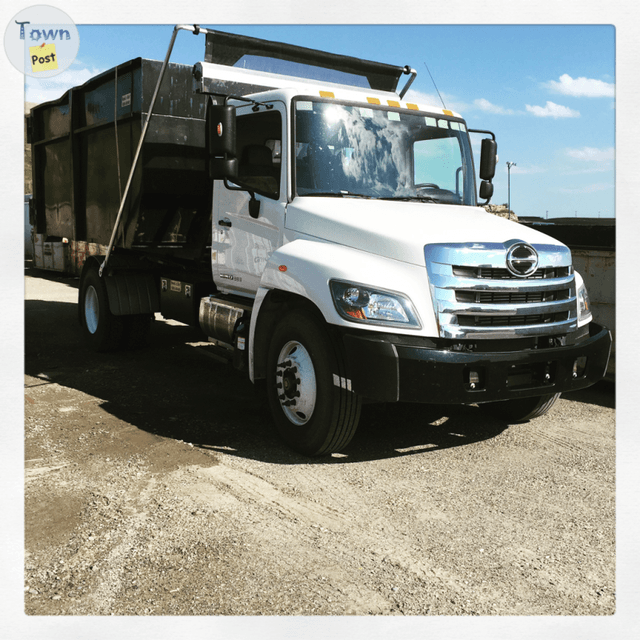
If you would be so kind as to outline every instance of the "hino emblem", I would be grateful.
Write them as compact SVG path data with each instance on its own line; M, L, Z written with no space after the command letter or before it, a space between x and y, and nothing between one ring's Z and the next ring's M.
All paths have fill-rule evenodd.
M506 260L506 266L511 273L519 277L526 277L532 275L536 270L538 266L538 257L537 253L533 247L523 242L517 242L508 249Z

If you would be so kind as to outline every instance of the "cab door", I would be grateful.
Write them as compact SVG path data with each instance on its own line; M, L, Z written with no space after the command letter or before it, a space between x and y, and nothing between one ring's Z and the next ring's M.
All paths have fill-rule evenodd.
M237 109L237 148L239 160L238 179L233 182L216 181L214 185L213 204L213 217L212 260L214 281L221 292L253 297L259 287L263 271L271 253L281 245L286 201L286 152L282 143L285 118L284 104L277 102L269 109L262 105L256 113L253 105Z

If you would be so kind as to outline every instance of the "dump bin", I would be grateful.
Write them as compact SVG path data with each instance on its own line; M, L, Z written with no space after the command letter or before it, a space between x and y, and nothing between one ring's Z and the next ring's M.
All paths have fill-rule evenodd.
M78 273L87 255L106 252L137 147L162 65L159 61L138 58L120 65L65 93L60 99L34 107L28 119L28 136L33 152L34 198L32 216L35 245L50 245L47 253L62 256L57 261L38 264L37 256L44 251L35 251L37 267ZM160 89L127 200L117 246L144 252L177 254L186 259L198 259L210 231L209 190L205 172L204 141L205 95L194 93L191 66L169 63Z

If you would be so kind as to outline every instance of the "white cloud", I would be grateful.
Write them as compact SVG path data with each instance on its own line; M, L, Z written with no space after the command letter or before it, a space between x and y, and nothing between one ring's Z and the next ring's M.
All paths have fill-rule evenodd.
M579 112L564 106L556 104L548 100L544 107L527 105L525 109L537 117L551 117L556 118L579 117L580 113Z
M442 108L442 101L437 93L431 94L413 90L410 89L404 98L405 102L411 102L421 104L421 105L434 107L438 109ZM446 94L442 94L442 98L445 102L446 108L462 114L469 109L469 105L462 102L457 101L454 96Z
M483 98L474 100L474 106L486 112L501 115L513 115L514 111L510 109L506 109L497 105L495 105Z
M616 85L599 80L586 78L586 77L573 78L567 74L563 74L558 81L549 81L543 85L560 94L576 97L614 97Z
M574 188L563 188L559 189L560 193L575 194L585 194L603 191L608 190L613 188L613 183L595 183L593 184L589 184L584 187Z
M78 86L103 71L99 69L94 69L82 68L80 69L68 69L58 75L48 78L37 78L27 77L25 84L25 101L38 104L60 98L68 89Z
M521 166L517 164L511 167L511 174L534 174L546 172L547 168L542 166L534 165L525 165ZM507 168L505 164L504 172L507 173Z
M607 162L614 159L614 148L612 147L601 149L589 147L585 147L577 149L567 149L566 152L569 157L579 160L598 162Z
M607 163L603 165L598 165L583 169L577 170L563 170L561 175L588 175L596 173L604 173L612 170L612 163Z

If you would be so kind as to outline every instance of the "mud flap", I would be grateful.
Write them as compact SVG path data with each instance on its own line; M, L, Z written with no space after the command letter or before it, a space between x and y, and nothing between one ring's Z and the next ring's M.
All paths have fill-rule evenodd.
M112 314L117 316L124 315L132 315L154 313L160 311L159 295L157 286L153 275L148 272L129 272L127 273L118 273L104 277L109 300L109 307Z

